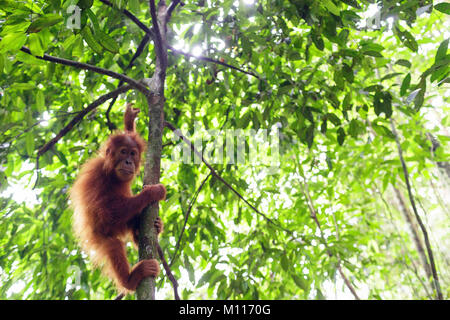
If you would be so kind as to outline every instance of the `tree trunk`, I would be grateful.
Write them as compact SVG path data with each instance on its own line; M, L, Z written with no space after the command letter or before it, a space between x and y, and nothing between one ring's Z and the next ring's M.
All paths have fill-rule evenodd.
M157 96L148 97L149 113L149 131L145 165L144 185L158 184L160 181L160 167L162 144L163 120L163 99ZM145 209L140 218L139 241L139 260L150 259L157 259L158 255L157 248L158 241L156 231L154 227L154 223L159 214L159 203L155 202ZM139 300L155 300L155 278L150 277L143 280L137 288L136 293Z
M144 79L144 82L149 86L151 93L147 97L149 119L148 126L148 141L144 171L144 185L158 184L160 181L160 169L162 146L162 137L164 126L164 85L166 76L167 60L166 25L169 17L165 1L160 0L156 10L154 0L150 0L149 2L154 34L153 40L156 54L155 66L155 70L151 79ZM154 227L154 223L159 214L159 203L155 202L145 209L140 218L139 241L139 260L150 259L157 259L158 255L157 247L158 243L158 236ZM138 300L155 300L155 278L150 277L142 280L136 291Z

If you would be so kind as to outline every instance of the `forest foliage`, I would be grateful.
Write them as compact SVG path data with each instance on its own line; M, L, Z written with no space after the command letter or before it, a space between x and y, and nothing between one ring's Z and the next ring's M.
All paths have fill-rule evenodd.
M449 3L436 1L298 0L186 0L174 9L168 28L168 63L165 87L165 120L204 150L214 141L207 167L192 154L189 159L180 158L183 142L170 129L163 132L161 182L168 188L167 200L159 205L165 228L159 242L178 284L181 299L424 299L449 298L450 292L450 197L450 107ZM82 253L72 233L68 192L83 162L92 157L111 132L122 127L123 112L128 101L143 109L136 125L143 137L147 137L148 112L144 95L133 89L87 110L92 102L119 87L120 78L41 59L46 55L92 65L138 81L152 76L155 68L155 50L149 32L152 22L148 1L94 0L0 0L0 299L113 299L117 294L112 283ZM226 133L245 137L244 161L218 161ZM172 285L163 271L157 281L157 299L173 299ZM253 140L258 146L259 162L248 159ZM138 261L137 251L129 245L130 261ZM135 193L142 189L142 173L133 186ZM261 143L275 137L278 144Z

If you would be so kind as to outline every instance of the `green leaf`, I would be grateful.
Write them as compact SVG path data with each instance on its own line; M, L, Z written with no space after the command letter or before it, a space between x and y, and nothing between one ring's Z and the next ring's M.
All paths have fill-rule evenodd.
M375 95L374 96L374 110L376 115L378 116L382 113L384 112L386 116L386 118L389 118L392 114L392 97L390 93L386 91L377 91Z
M68 165L68 163L67 159L63 153L53 148L52 151L58 158L61 162L63 164L66 166Z
M301 110L302 115L312 123L314 122L314 118L310 107L303 107L299 110Z
M369 92L381 91L383 88L383 86L379 85L373 85L371 86L366 87L365 86L364 91Z
M30 25L27 30L27 33L33 33L38 32L47 27L49 27L61 22L64 19L59 14L55 14L51 13L53 14L47 14L38 18L30 24Z
M105 33L101 31L97 31L95 35L97 36L100 43L105 49L115 54L119 52L119 47L115 41L115 40Z
M426 89L426 82L424 78L419 84L420 91L418 93L415 97L414 100L415 110L418 111L422 106L424 102L424 100Z
M403 66L407 68L410 68L411 66L411 62L407 61L409 60L400 59L398 60L394 63L402 66Z
M345 43L346 43L350 32L348 31L350 30L344 29L340 31L338 35L339 40L341 41L341 45L345 45Z
M74 34L73 34L66 38L62 44L62 48L63 46L64 50L68 50L70 46L72 46L76 40L77 38L78 37Z
M450 3L444 2L443 2L434 6L435 9L439 11L448 15L450 15Z
M30 131L26 133L25 139L26 151L28 156L32 157L33 155L35 146L34 141L34 135L31 129Z
M4 53L9 51L12 52L20 50L20 49L25 43L27 39L26 34L22 33L10 33L12 34L7 34L0 42L0 53Z
M322 292L319 288L317 288L316 293L317 293L316 298L318 300L326 300L326 298Z
M382 58L383 56L380 52L372 50L368 50L370 51L365 51L362 53L369 56L378 57Z
M384 91L383 104L383 110L386 116L386 118L390 118L391 117L393 112L392 105L392 94L391 96L390 92L386 91L385 93Z
M19 51L16 56L16 59L27 64L34 65L46 65L46 62L31 55L21 51ZM54 67L54 64L50 64L48 65L53 65Z
M29 48L31 52L34 56L42 57L43 56L45 51L42 45L39 34L33 33L31 34L30 34L28 38Z
M395 72L397 73L392 73L388 74L381 79L381 81L383 81L391 79L397 76L402 74L403 73L399 73Z
M446 76L450 71L450 66L443 66L436 69L436 70L432 72L430 79L430 82L433 82L437 80L440 80Z
M140 11L140 5L139 0L129 0L129 7L131 12L135 14L138 14Z
M292 277L296 285L303 290L306 291L308 290L308 286L307 285L306 280L305 280L301 277L295 274L293 274Z
M436 63L441 60L445 58L447 53L449 41L450 39L445 39L440 45L437 51L435 58L435 63Z
M445 57L436 62L421 75L421 78L426 78L426 77L442 67L450 64L450 55L446 55Z
M79 0L77 5L82 9L86 9L91 8L93 4L93 0Z
M314 140L314 124L312 124L306 128L305 135L305 139L307 143L309 149L310 148L311 148L313 144Z
M281 265L284 271L288 271L289 269L290 264L288 258L287 258L285 253L281 255Z
M209 279L213 276L216 271L215 269L211 269L204 274L203 275L198 282L197 287L198 288L199 288L209 281Z
M322 51L324 50L324 42L320 34L312 33L311 35L311 39L318 50Z
M361 44L361 49L363 52L368 51L374 51L379 52L384 50L385 48L381 45L376 43L370 42L365 43Z
M36 107L39 112L42 112L46 110L45 105L45 98L44 94L42 90L37 90L36 97Z
M327 119L332 122L335 126L339 126L341 123L341 121L338 116L332 113L327 113L326 116Z
M409 88L411 80L411 75L412 74L408 73L403 80L401 85L400 92L400 96L404 96Z
M325 116L324 118L321 125L320 131L324 134L326 133L327 129L327 119Z
M354 79L354 75L353 70L351 67L344 63L342 67L343 74L346 79L349 83L353 83Z
M344 142L346 136L345 132L343 128L338 128L337 133L337 140L339 144L340 145L342 146Z
M94 12L90 9L83 11L88 15L90 20L92 23L94 29L94 33L96 34L100 31L101 31L99 22L96 15L95 16Z
M326 162L329 169L329 170L333 170L333 166L332 161L328 155L326 157Z
M328 11L337 16L340 16L340 11L338 7L330 0L324 0L323 3L325 7L326 7Z
M19 90L31 90L35 89L35 84L33 83L14 83L13 86L14 89Z
M352 137L356 139L358 136L359 135L363 133L365 128L364 124L360 121L356 119L352 119L350 123L348 132Z
M389 130L386 126L380 125L376 123L372 123L372 127L377 134L384 136L390 139L395 139L395 137L391 130Z
M336 27L337 28L336 22L333 17L329 17L326 19L325 28L323 31L325 36L327 37L334 42L335 42L340 39L336 39L337 33Z
M102 54L103 50L101 45L97 42L89 26L86 25L82 30L81 33L84 39L90 48L94 50L94 52L99 53L97 54Z
M184 260L184 265L188 272L188 276L191 283L194 284L195 284L195 274L194 269L191 263L190 263L187 255L185 255Z
M401 31L399 27L397 25L394 30L395 33L406 47L408 47L411 51L416 52L417 52L418 48L418 46L417 42L410 32L406 30L405 31Z
M72 56L79 57L81 57L83 53L84 46L83 43L83 39L81 35L79 33L77 36L76 34L76 39L73 45L72 50Z

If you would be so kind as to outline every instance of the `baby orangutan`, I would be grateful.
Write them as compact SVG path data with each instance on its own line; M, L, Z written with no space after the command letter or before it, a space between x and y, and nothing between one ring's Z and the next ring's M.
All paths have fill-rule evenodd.
M95 265L103 265L104 272L113 279L121 292L135 291L142 279L151 276L156 277L159 273L159 266L156 260L142 260L131 269L127 258L124 241L130 234L137 245L138 221L139 215L151 202L165 200L166 190L162 184L144 186L143 191L136 195L132 194L131 183L139 172L141 156L145 148L145 141L136 133L134 121L139 111L128 105L124 116L125 132L111 135L96 157L84 164L70 192L70 197L74 210L73 220L75 233L84 251L89 254ZM163 225L159 216L154 225L158 233L162 231Z

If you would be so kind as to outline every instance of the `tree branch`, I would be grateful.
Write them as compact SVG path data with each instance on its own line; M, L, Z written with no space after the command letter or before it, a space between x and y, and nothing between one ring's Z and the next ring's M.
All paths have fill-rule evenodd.
M309 189L308 184L305 177L302 175L303 182L300 181L300 185L302 189L302 191L305 196L307 200L307 204L310 211L310 216L315 222L320 232L323 244L325 245L329 257L332 257L333 255L324 236L322 231L321 226L317 217L317 213L309 193ZM338 254L337 257L337 261L336 266L340 274L344 281L344 282L355 298L357 300L361 300L357 294L355 289L351 283L343 272L341 265L341 260ZM337 240L339 236L337 226L336 224Z
M180 298L178 294L178 283L171 271L170 267L167 262L164 256L164 254L158 242L157 244L157 248L160 259L162 261L164 269L165 269L167 276L172 283L174 292L174 296L175 300L180 300Z
M150 12L152 19L152 23L154 31L154 40L155 46L159 59L162 59L163 55L163 41L161 36L161 32L159 26L156 10L155 0L149 0L150 8ZM162 0L159 1L160 4Z
M169 20L171 17L172 13L178 4L180 4L180 6L184 6L185 4L179 0L173 0L167 9L167 10L166 14Z
M105 69L92 65L63 58L55 57L45 54L41 57L32 55L31 51L27 47L23 46L20 50L38 59L68 66L71 66L80 69L88 70L97 73L109 76L113 78L121 80L124 82L128 83L132 86L146 95L150 95L150 91L141 83L129 77L122 74L117 73L113 71Z
M292 230L287 229L275 222L271 219L261 212L244 198L239 192L220 176L215 170L207 161L203 156L194 146L191 141L181 134L180 130L176 129L173 125L165 121L165 127L169 128L172 131L188 145L189 145L191 149L202 161L208 168L213 175L227 187L232 191L254 211L261 216L267 221L278 228L283 230L288 233L293 234Z
M409 254L409 250L407 245L404 240L401 232L397 226L394 219L392 211L388 203L377 186L377 188L372 187L373 193L377 193L382 201L389 216L384 218L389 219L390 223L391 223L399 237L402 254L410 260L410 265L402 261L405 266L412 271L419 281L423 287L429 299L433 298L428 289L426 285L423 281L421 276L419 274L413 257ZM433 283L431 286L431 290L433 290ZM426 256L425 257L425 261L427 261ZM433 276L430 276L430 280L431 278Z
M155 68L154 74L150 80L152 95L147 96L148 112L149 117L148 126L148 142L144 172L144 185L159 184L161 171L162 135L164 127L164 105L165 101L164 92L167 65L166 28L167 21L164 17L164 13L166 9L166 5L164 0L160 0L158 4L158 16L156 16L156 11L154 0L150 0L150 8L153 24L158 26L158 19L160 19L161 25L161 29L154 29L157 31L154 37L154 45L156 53ZM156 258L158 254L158 241L154 223L159 214L159 203L155 202L146 207L140 215L139 238L139 260L150 259ZM155 278L149 277L142 280L138 286L136 291L136 295L139 300L155 300Z
M400 210L404 217L411 232L412 238L416 246L417 251L421 261L424 268L427 279L432 279L432 275L431 268L428 262L424 247L420 238L419 233L416 225L413 220L414 219L408 207L407 208L406 200L403 195L397 187L393 187L399 204Z
M50 149L63 137L77 124L84 118L84 116L103 103L112 98L131 89L132 87L131 85L127 85L118 88L100 97L89 105L75 116L57 135L39 149L37 154L35 171L37 172L37 176L33 189L35 189L38 184L40 177L39 165L39 161L40 157Z
M435 291L436 289L437 299L443 300L443 296L440 285L438 275L436 269L434 257L431 246L426 229L418 213L412 193L411 187L409 179L409 174L403 156L401 145L399 139L393 120L391 118L391 125L392 131L395 137L396 142L400 160L402 167L407 189L410 202L413 209L414 214L418 223L420 227L424 238L433 277Z
M221 61L217 60L204 56L196 56L192 54L184 52L173 47L169 45L168 47L173 53L181 55L203 61L218 64L226 67L246 74L254 77L260 80L262 79L257 75L251 72L246 71L237 67L231 65Z
M56 136L43 146L39 149L37 154L38 158L41 156L51 148L77 124L84 118L84 116L90 112L103 103L112 98L131 89L133 87L130 85L125 85L100 97L89 105L75 116Z
M121 12L136 24L140 29L149 34L153 39L154 35L153 30L150 29L135 16L129 11L125 9L122 9ZM99 0L106 5L111 6L109 7L115 8L111 2L107 0Z
M198 195L206 182L212 174L211 171L202 182L199 187L194 194L189 204L188 210L186 211L184 223L180 234L178 240L176 244L174 253L170 262L170 265L172 265L175 259L180 246L181 240L183 236L192 208L198 196Z

